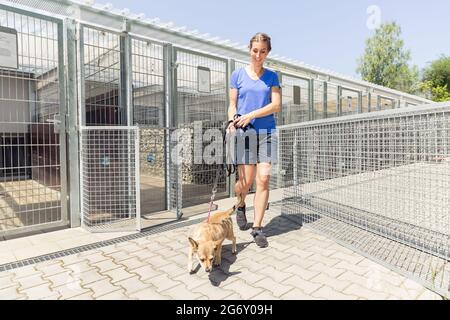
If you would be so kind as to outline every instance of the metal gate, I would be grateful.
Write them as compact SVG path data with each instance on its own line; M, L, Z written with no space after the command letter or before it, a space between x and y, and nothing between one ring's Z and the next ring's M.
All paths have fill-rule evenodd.
M179 180L181 167L171 159L170 154L171 138L175 131L174 128L170 128L169 110L170 106L167 101L168 93L166 89L169 70L167 46L150 40L133 36L131 40L132 82L132 104L133 124L139 127L140 142L139 147L140 177L140 203L144 227L148 221L154 221L149 216L166 217L165 212L169 211L174 213L173 218L181 216L181 184Z
M68 225L66 168L65 163L66 152L65 145L65 121L66 107L65 103L63 43L63 24L60 20L25 11L0 4L0 99L0 237Z
M204 147L213 142L202 135L208 129L221 129L227 117L228 99L228 60L179 48L174 48L176 70L174 74L174 94L176 110L175 114L178 127L183 127L185 131L184 137L191 137L183 141L185 149L195 151L194 134L202 139L199 143ZM195 205L208 203L216 175L217 164L196 163L192 161L183 163L182 176L183 208L190 207ZM216 199L228 197L228 181L224 173L219 178ZM194 133L195 129L200 132Z
M132 231L141 229L139 191L139 159L138 155L139 145L139 131L137 127L105 126L91 126L87 127L81 127L80 136L81 153L80 157L81 185L81 193L82 201L81 206L83 226L92 231Z

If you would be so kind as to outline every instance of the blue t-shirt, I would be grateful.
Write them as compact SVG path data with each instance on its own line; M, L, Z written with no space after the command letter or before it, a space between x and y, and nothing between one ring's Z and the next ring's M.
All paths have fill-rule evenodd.
M279 87L280 86L278 77L276 73L268 69L265 70L261 77L257 80L252 80L244 68L241 68L234 71L231 76L231 81L230 88L238 90L237 113L242 115L247 114L255 110L262 108L271 102L271 89L275 86ZM258 133L260 129L265 129L269 132L276 127L274 115L272 114L264 117L253 119L251 122Z

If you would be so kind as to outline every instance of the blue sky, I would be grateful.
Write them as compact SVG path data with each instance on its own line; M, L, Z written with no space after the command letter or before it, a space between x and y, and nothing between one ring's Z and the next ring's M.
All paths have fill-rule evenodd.
M95 3L110 3L117 8L127 8L134 13L143 13L149 18L158 17L164 22L172 21L178 26L182 26L225 39L229 39L240 44L246 44L253 34L259 31L268 33L272 38L273 53L299 60L312 65L356 77L356 61L363 53L366 39L375 31L367 26L378 20L382 22L396 21L402 27L402 35L407 49L411 50L411 63L422 69L432 60L443 54L450 55L450 0L411 1L401 0L376 0L372 1L360 0L332 1L319 0L313 1L275 0L231 0L223 1L201 0L151 0L147 2L140 0L102 0ZM367 11L373 4L377 8Z

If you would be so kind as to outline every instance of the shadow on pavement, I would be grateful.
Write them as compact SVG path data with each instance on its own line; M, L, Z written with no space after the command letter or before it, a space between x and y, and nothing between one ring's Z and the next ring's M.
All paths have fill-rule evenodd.
M271 237L290 232L296 230L300 230L303 224L310 223L320 219L320 215L314 214L283 214L278 216L277 216L270 220L264 227L264 231L267 237Z
M286 214L277 216L272 219L265 225L264 230L267 236L270 237L290 232L296 230L300 230L303 224L312 222L320 218L320 216L316 214ZM240 273L239 271L235 272L230 272L229 270L231 265L236 262L239 252L243 251L249 245L253 243L253 241L237 243L237 253L232 255L231 248L231 244L225 244L222 248L222 261L221 266L215 266L208 277L213 286L220 286L221 283L230 277ZM192 273L196 273L200 270L200 266L198 263L197 265ZM253 223L248 223L245 230L251 229Z
M229 271L230 267L237 259L237 255L248 246L251 242L247 242L243 243L237 243L236 246L237 251L236 255L231 252L231 244L227 244L222 246L222 259L221 266L215 266L209 275L209 280L213 286L220 286L220 284L228 279L228 277L241 273L240 271L234 272ZM198 266L195 270L196 273L199 268Z

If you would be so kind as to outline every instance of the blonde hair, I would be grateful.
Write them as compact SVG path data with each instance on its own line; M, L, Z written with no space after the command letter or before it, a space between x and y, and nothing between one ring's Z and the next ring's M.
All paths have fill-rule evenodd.
M266 42L267 44L268 50L270 53L271 49L271 40L270 36L264 33L260 32L258 32L251 38L249 46L249 49L253 48L252 47L253 42Z

